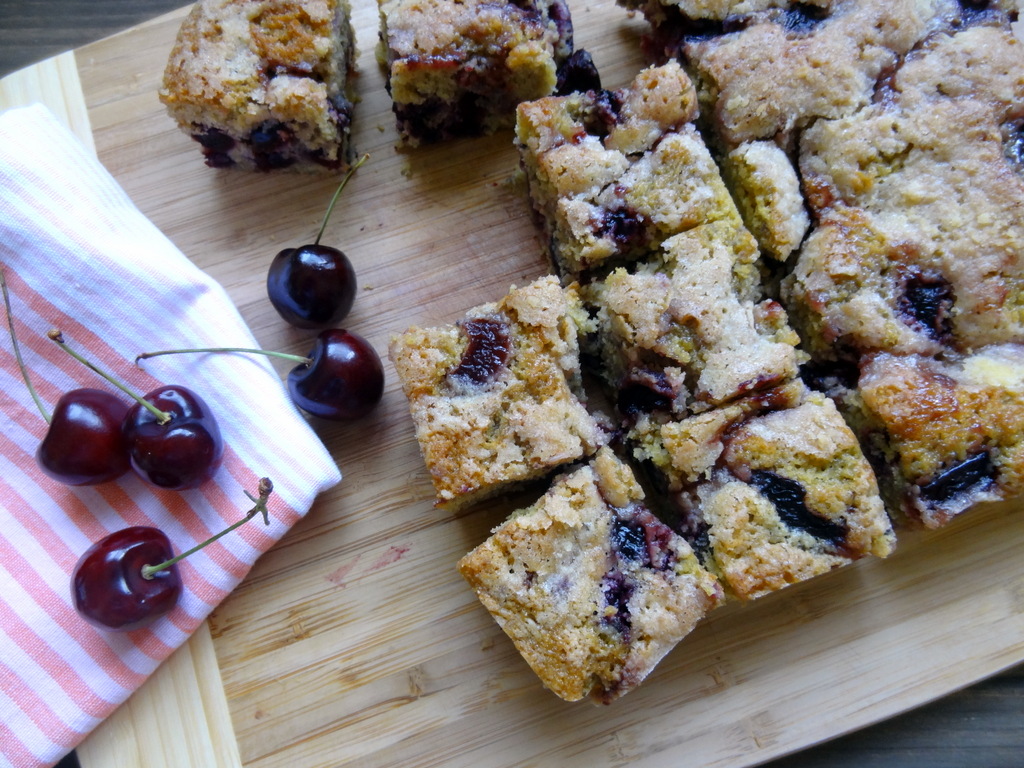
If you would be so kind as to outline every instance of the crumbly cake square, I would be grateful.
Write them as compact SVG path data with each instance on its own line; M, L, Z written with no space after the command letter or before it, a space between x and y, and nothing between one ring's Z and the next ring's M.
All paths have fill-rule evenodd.
M573 285L563 289L552 275L511 291L499 301L470 309L459 323L431 328L414 327L392 339L389 352L408 400L419 444L437 492L438 503L454 509L545 474L564 464L589 456L609 440L608 429L602 418L587 411L581 378L578 335L591 323Z
M878 477L891 508L901 515L905 522L938 528L976 504L1024 496L1024 343L988 346L955 362L942 362L920 355L875 354L864 363L858 386L846 403L850 417L878 471Z
M589 696L606 703L635 689L654 667L724 597L720 585L698 562L687 542L658 520L643 504L643 493L628 466L619 461L609 449L603 447L592 463L559 477L537 503L512 515L485 542L461 559L458 569L546 687L571 702Z
M379 0L380 22L378 58L384 69L399 132L406 142L413 145L462 136L473 136L512 126L517 103L555 92L558 68L573 51L572 26L568 4L559 0Z
M656 252L664 240L699 224L725 219L739 221L739 214L699 133L691 123L696 114L696 97L690 80L677 63L644 69L628 87L616 91L594 90L535 100L519 106L515 138L533 206L541 220L552 259L564 280L578 279L593 271L636 260Z
M888 556L896 542L875 478L855 436L830 399L795 382L683 420L666 420L653 415L641 415L627 436L637 459L652 466L674 504L675 526L691 543L705 566L720 579L729 594L747 601L826 572L867 555Z
M764 297L759 281L757 243L737 221L722 221L699 225L664 241L658 258L645 260L629 271L621 267L584 287L583 298L597 316L600 361L605 379L616 393L619 412L626 414L662 409L678 417L715 407L752 392L767 389L796 377L801 356L795 347L799 340L788 324L782 305Z
M284 168L299 170L345 170L352 156L349 140L353 109L350 79L354 66L355 47L348 0L198 0L182 24L164 73L159 97L179 126L200 144L208 166L266 171Z

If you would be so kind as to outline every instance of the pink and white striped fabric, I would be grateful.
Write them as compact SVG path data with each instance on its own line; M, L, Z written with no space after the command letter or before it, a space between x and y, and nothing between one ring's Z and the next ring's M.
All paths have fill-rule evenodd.
M161 384L182 383L200 394L218 415L226 446L224 463L212 482L182 494L155 490L130 473L116 483L73 489L50 480L37 469L33 454L47 426L21 380L7 333L0 337L0 766L41 766L55 763L136 689L199 625L267 550L308 510L317 494L341 480L332 458L288 398L279 376L264 357L235 355L175 356L134 364L135 355L150 348L257 345L223 288L196 267L136 209L117 183L46 109L32 106L0 114L0 254L11 293L16 330L34 384L51 410L61 393L76 387L110 387L44 337L51 327L61 328L67 341L144 393ZM81 553L105 534L135 524L162 528L181 552L237 520L251 505L243 491L254 493L259 476L269 476L275 483L269 528L256 519L179 565L186 591L176 610L150 628L126 634L106 633L85 624L72 607L68 578Z

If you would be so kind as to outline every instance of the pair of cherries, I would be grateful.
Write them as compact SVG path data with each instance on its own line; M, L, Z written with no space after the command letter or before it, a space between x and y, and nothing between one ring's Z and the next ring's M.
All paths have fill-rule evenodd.
M165 490L184 490L197 487L210 478L220 464L224 447L219 425L211 409L198 394L181 385L165 385L139 397L129 392L137 401L131 405L108 391L89 388L70 390L59 399L49 420L49 427L36 452L37 463L45 474L61 483L75 486L95 485L116 479L132 469L148 483ZM58 330L48 335L66 351L105 377L109 376L68 348Z
M238 352L259 354L291 360L299 364L287 375L287 388L294 403L303 410L321 419L343 421L359 419L372 411L382 398L384 386L383 366L379 355L369 342L357 333L334 327L347 317L355 301L357 282L354 267L344 252L320 242L330 216L344 187L357 169L369 158L364 154L349 170L335 191L313 243L280 251L271 262L266 279L268 298L279 315L291 325L305 329L321 329L308 356L302 356L256 349L220 347L216 348L160 350L139 355L137 360L168 354L207 352Z

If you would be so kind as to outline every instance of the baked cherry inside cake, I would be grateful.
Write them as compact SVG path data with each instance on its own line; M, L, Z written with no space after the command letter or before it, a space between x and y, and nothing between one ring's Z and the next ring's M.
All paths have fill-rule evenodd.
M287 168L302 171L347 168L352 155L349 141L353 110L350 79L354 65L355 47L347 0L199 0L183 22L166 66L159 95L171 116L200 146L208 166L266 171Z
M391 339L390 354L408 401L419 445L437 492L438 503L454 509L543 476L562 465L590 456L610 438L603 417L587 410L579 359L579 336L590 322L573 285L563 289L553 276L511 290L502 300L473 308L456 324L423 328L417 326Z

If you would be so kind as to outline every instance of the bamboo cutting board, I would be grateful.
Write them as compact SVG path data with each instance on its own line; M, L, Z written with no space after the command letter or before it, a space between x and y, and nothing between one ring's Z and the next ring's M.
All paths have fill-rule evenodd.
M79 749L83 766L364 766L750 766L879 720L976 681L1024 659L1024 520L1020 503L975 511L942 531L903 536L898 553L884 561L865 561L747 605L720 608L667 657L640 689L609 707L565 703L546 692L455 571L455 562L504 518L513 501L454 517L432 508L432 491L393 370L388 362L385 399L374 416L352 425L315 425L346 477L258 565L197 635ZM441 324L548 271L516 168L510 134L416 150L398 150L384 83L373 57L378 17L375 3L357 0L353 14L361 53L355 144L372 158L352 179L323 239L347 251L362 286L347 327L369 338L382 353L391 335L415 324ZM157 100L155 91L184 9L0 81L0 107L40 95L85 138L138 205L184 252L225 286L264 348L306 353L311 335L286 326L268 305L262 280L275 252L312 240L336 180L329 178L218 172L204 167L195 144L177 130ZM591 50L607 87L624 86L643 65L637 43L642 24L607 0L573 4L577 46Z

